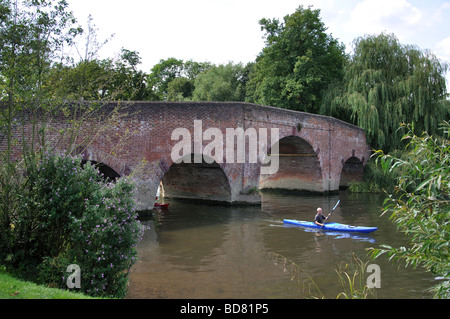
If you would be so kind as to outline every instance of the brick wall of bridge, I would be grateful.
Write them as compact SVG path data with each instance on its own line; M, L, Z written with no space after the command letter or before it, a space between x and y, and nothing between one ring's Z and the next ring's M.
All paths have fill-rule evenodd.
M187 128L194 139L194 120L202 120L202 129L219 128L224 136L227 128L279 128L279 139L293 136L309 144L315 155L314 161L320 165L311 168L315 171L308 175L308 163L303 174L296 172L295 165L289 169L285 165L280 171L287 171L283 178L281 174L277 181L289 178L304 181L303 185L311 191L325 192L339 190L342 171L360 172L356 169L344 169L347 160L357 158L360 162L360 167L364 167L370 155L369 147L366 143L364 131L356 127L333 118L245 103L202 102L128 102L121 105L121 118L107 125L97 118L84 121L74 148L83 154L84 159L101 162L109 166L121 176L134 175L138 184L138 199L141 204L140 209L149 209L153 207L156 191L160 182L172 166L171 152L173 147L178 141L171 141L172 132L178 128ZM215 185L215 199L230 202L246 201L245 195L248 190L266 185L278 185L260 183L260 163L225 163L225 150L224 157L210 174L223 174L212 179L225 181L223 187ZM66 120L55 118L48 124L49 130L48 136L57 149L65 150L69 144L68 140L59 140L60 132L68 127ZM191 196L207 197L208 183L191 183L179 175L169 183L183 182L185 195L191 191ZM100 114L106 114L116 107L116 103L110 103L102 107ZM308 185L308 176L314 176L314 187ZM105 130L97 135L96 131L100 125L105 125ZM24 132L30 132L32 125L28 125ZM22 129L18 127L15 135L19 136ZM352 178L357 178L362 174L354 173ZM87 135L96 138L83 140ZM4 142L0 140L0 147L4 149ZM210 142L203 141L203 147ZM120 141L124 141L122 145L117 146Z

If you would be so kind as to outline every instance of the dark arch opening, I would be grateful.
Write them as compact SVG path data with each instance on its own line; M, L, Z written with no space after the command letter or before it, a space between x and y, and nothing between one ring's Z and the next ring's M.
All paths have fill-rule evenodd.
M311 145L305 140L296 136L289 136L278 140L279 154L269 154L273 156L279 155L279 168L277 173L270 175L265 175L261 174L260 181L260 188L264 190L282 190L297 191L322 192L322 175L320 163L318 156Z
M361 160L356 157L351 157L344 163L343 168L341 174L339 186L340 189L344 190L348 188L351 182L361 182L364 174L364 166Z
M215 162L209 164L203 160L202 163L194 163L194 156L192 153L185 161L178 164L173 163L167 173L163 176L162 181L164 192L164 197L168 198L219 203L231 203L231 188L228 179L219 164Z
M96 167L99 171L99 173L106 182L115 182L120 176L116 171L109 166L101 162L99 162L91 160L82 160L82 164L83 166L88 162L89 162Z

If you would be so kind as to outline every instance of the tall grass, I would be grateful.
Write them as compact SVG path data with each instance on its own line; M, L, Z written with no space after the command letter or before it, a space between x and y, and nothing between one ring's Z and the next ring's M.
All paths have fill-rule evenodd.
M342 289L334 298L339 299L366 299L370 297L376 297L375 290L370 288L366 285L365 271L369 262L364 262L360 259L352 255L352 263L342 263L337 266L336 272L338 277L337 279L341 285ZM324 299L328 298L322 291L313 278L297 264L291 260L277 253L271 252L270 256L274 264L282 269L283 272L289 275L292 282L302 286L302 290L306 298L319 299Z

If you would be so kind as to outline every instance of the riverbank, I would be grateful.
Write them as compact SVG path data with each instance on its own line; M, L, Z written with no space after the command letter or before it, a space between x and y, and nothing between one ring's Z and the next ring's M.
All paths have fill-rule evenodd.
M0 269L0 299L102 299L88 296L83 294L55 288L51 288L18 279Z

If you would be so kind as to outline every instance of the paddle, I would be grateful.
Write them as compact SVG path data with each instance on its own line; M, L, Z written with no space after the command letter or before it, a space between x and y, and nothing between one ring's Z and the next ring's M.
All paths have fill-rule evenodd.
M324 225L325 223L337 207L339 205L340 201L339 199L338 201L334 207L333 208L329 215L327 216L324 222ZM322 229L323 226L322 225L320 229Z

